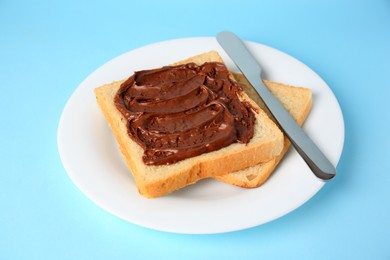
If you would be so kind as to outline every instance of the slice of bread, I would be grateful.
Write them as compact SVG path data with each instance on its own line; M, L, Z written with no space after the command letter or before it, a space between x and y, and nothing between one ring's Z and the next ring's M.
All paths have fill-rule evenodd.
M288 86L278 83L263 80L265 84L274 95L281 103L299 125L302 125L310 111L312 103L312 94L310 89L299 87ZM218 180L230 184L246 188L253 188L258 187L264 183L269 177L275 168L284 156L290 145L288 138L284 138L284 147L281 154L268 162L259 164L236 172L215 177ZM247 94L267 113L272 120L274 120L263 102L259 97L254 89L242 74L234 73L234 77Z
M120 149L133 176L140 194L148 198L153 198L165 195L195 182L201 179L220 175L240 170L272 159L279 155L283 148L283 134L270 118L242 91L240 93L240 99L250 103L255 109L254 137L247 144L239 143L234 143L226 147L212 152L206 153L171 164L155 166L146 165L142 160L143 150L138 144L129 137L125 118L122 115L117 109L114 103L114 98L123 80L104 85L95 89L95 94L99 105L118 142ZM200 65L206 62L214 61L224 63L218 54L213 51L208 53L202 54L177 63L175 65L193 62Z

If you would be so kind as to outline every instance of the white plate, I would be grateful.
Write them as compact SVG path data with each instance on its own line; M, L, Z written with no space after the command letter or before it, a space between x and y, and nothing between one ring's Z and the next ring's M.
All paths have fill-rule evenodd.
M153 68L169 64L211 50L217 50L231 70L238 70L213 37L171 40L150 45L126 53L110 61L99 68L83 81L70 98L65 107L58 127L58 147L63 164L71 179L84 194L104 209L121 218L144 227L170 232L198 234L217 233L239 230L259 225L283 216L303 204L320 190L324 183L316 178L294 150L290 150L269 180L258 189L244 189L232 186L213 180L204 180L164 197L156 199L145 199L139 195L133 179L122 158L113 135L96 103L93 89L103 84L129 77L136 70ZM344 139L344 124L341 110L335 96L325 82L314 72L304 64L288 55L277 50L257 43L246 42L249 49L258 59L264 70L266 79L293 85L310 87L313 91L313 108L304 126L305 130L330 159L333 164L337 165L342 151Z

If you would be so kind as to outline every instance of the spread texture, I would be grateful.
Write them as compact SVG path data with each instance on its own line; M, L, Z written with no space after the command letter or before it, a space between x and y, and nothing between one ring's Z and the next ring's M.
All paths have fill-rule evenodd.
M148 165L159 165L175 163L181 160L223 148L235 142L246 143L253 137L255 116L249 103L239 101L238 94L242 91L238 84L229 78L229 72L223 63L209 62L199 66L194 63L135 72L131 77L122 84L114 99L115 105L127 121L128 135L144 149L143 162Z

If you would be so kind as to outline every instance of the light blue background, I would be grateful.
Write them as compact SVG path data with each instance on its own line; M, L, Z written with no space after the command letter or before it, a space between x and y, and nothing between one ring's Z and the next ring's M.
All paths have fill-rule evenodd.
M220 1L203 0L193 1L87 1L19 1L1 0L0 5L0 198L0 259L177 259L390 259L390 173L389 166L390 56L390 0L366 1ZM56 136L59 119L65 103L82 80L105 62L125 52L152 43L181 37L213 36L221 30L232 30L245 40L259 42L279 49L301 60L318 73L331 87L340 102L345 121L345 146L338 168L338 176L307 203L293 212L273 222L246 230L218 235L178 235L146 229L121 220L100 208L84 196L69 179L62 165L58 154Z

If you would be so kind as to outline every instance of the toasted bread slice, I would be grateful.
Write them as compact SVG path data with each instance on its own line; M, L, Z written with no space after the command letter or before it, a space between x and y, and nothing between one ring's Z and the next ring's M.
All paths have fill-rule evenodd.
M307 117L310 111L312 103L312 94L310 89L299 87L288 86L278 83L263 80L265 84L274 95L281 103L299 125L302 125L304 121ZM284 147L281 154L268 162L259 164L236 172L215 177L216 179L226 183L246 188L253 188L258 187L264 183L269 177L275 168L284 156L290 145L289 139L285 138L284 141ZM244 90L269 116L273 120L272 116L261 99L259 97L254 89L242 74L234 73L234 77Z
M255 165L259 163L268 161L279 155L283 148L283 134L270 118L242 91L240 93L240 99L250 103L255 109L254 137L247 144L235 143L221 149L212 152L206 153L171 164L155 166L146 165L142 160L143 150L138 144L129 137L125 119L115 106L114 102L114 98L120 86L123 81L119 81L96 88L95 93L97 101L117 140L121 151L134 178L138 189L141 195L148 198L152 198L162 196L184 187L197 181L204 178L212 177L236 171ZM193 57L181 62L175 64L182 64L192 62L200 65L206 62L214 61L224 63L218 54L214 51Z

